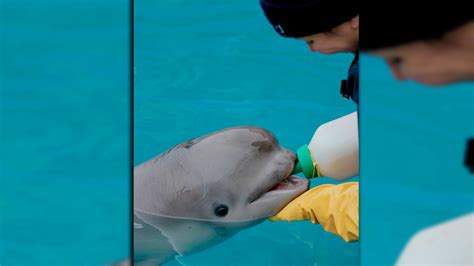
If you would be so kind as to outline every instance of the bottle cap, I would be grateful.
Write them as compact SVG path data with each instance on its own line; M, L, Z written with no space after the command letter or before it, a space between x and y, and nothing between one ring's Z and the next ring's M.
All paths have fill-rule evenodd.
M314 163L313 163L310 151L307 145L303 145L296 152L298 160L295 164L292 174L296 174L302 172L303 172L304 176L309 179L314 177L317 176L317 171L316 171Z

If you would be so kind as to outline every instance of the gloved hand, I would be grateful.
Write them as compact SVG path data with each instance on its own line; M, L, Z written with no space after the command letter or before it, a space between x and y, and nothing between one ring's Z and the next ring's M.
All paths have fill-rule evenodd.
M310 220L315 224L321 224L325 231L331 232L341 237L347 242L355 241L359 239L359 182L348 182L340 184L324 184L311 189L301 195L292 201L274 216L269 218L270 221L285 221L290 222L302 220Z

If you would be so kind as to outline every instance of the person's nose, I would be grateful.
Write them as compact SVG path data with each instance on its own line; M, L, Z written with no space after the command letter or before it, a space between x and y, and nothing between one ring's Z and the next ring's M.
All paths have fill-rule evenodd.
M395 58L386 59L388 65L392 73L397 80L404 80L405 78L402 74L401 68L402 66L403 61L401 57L393 57Z
M315 52L316 51L315 46L315 42L313 41L309 41L311 42L307 42L308 47L311 52Z

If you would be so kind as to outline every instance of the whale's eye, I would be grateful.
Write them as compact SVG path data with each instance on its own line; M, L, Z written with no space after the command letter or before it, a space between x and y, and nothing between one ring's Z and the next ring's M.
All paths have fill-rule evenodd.
M218 217L222 217L226 215L227 215L228 211L228 207L224 205L220 205L215 208L215 215L220 216Z

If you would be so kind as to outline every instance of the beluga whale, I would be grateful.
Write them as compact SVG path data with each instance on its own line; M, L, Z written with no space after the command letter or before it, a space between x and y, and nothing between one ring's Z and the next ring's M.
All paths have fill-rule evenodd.
M202 251L231 237L240 231L259 224L274 215L296 197L308 190L309 184L307 179L291 175L297 156L288 149L282 147L271 132L259 127L241 126L223 129L182 143L134 167L133 183L134 187L134 265L157 265L181 256Z

